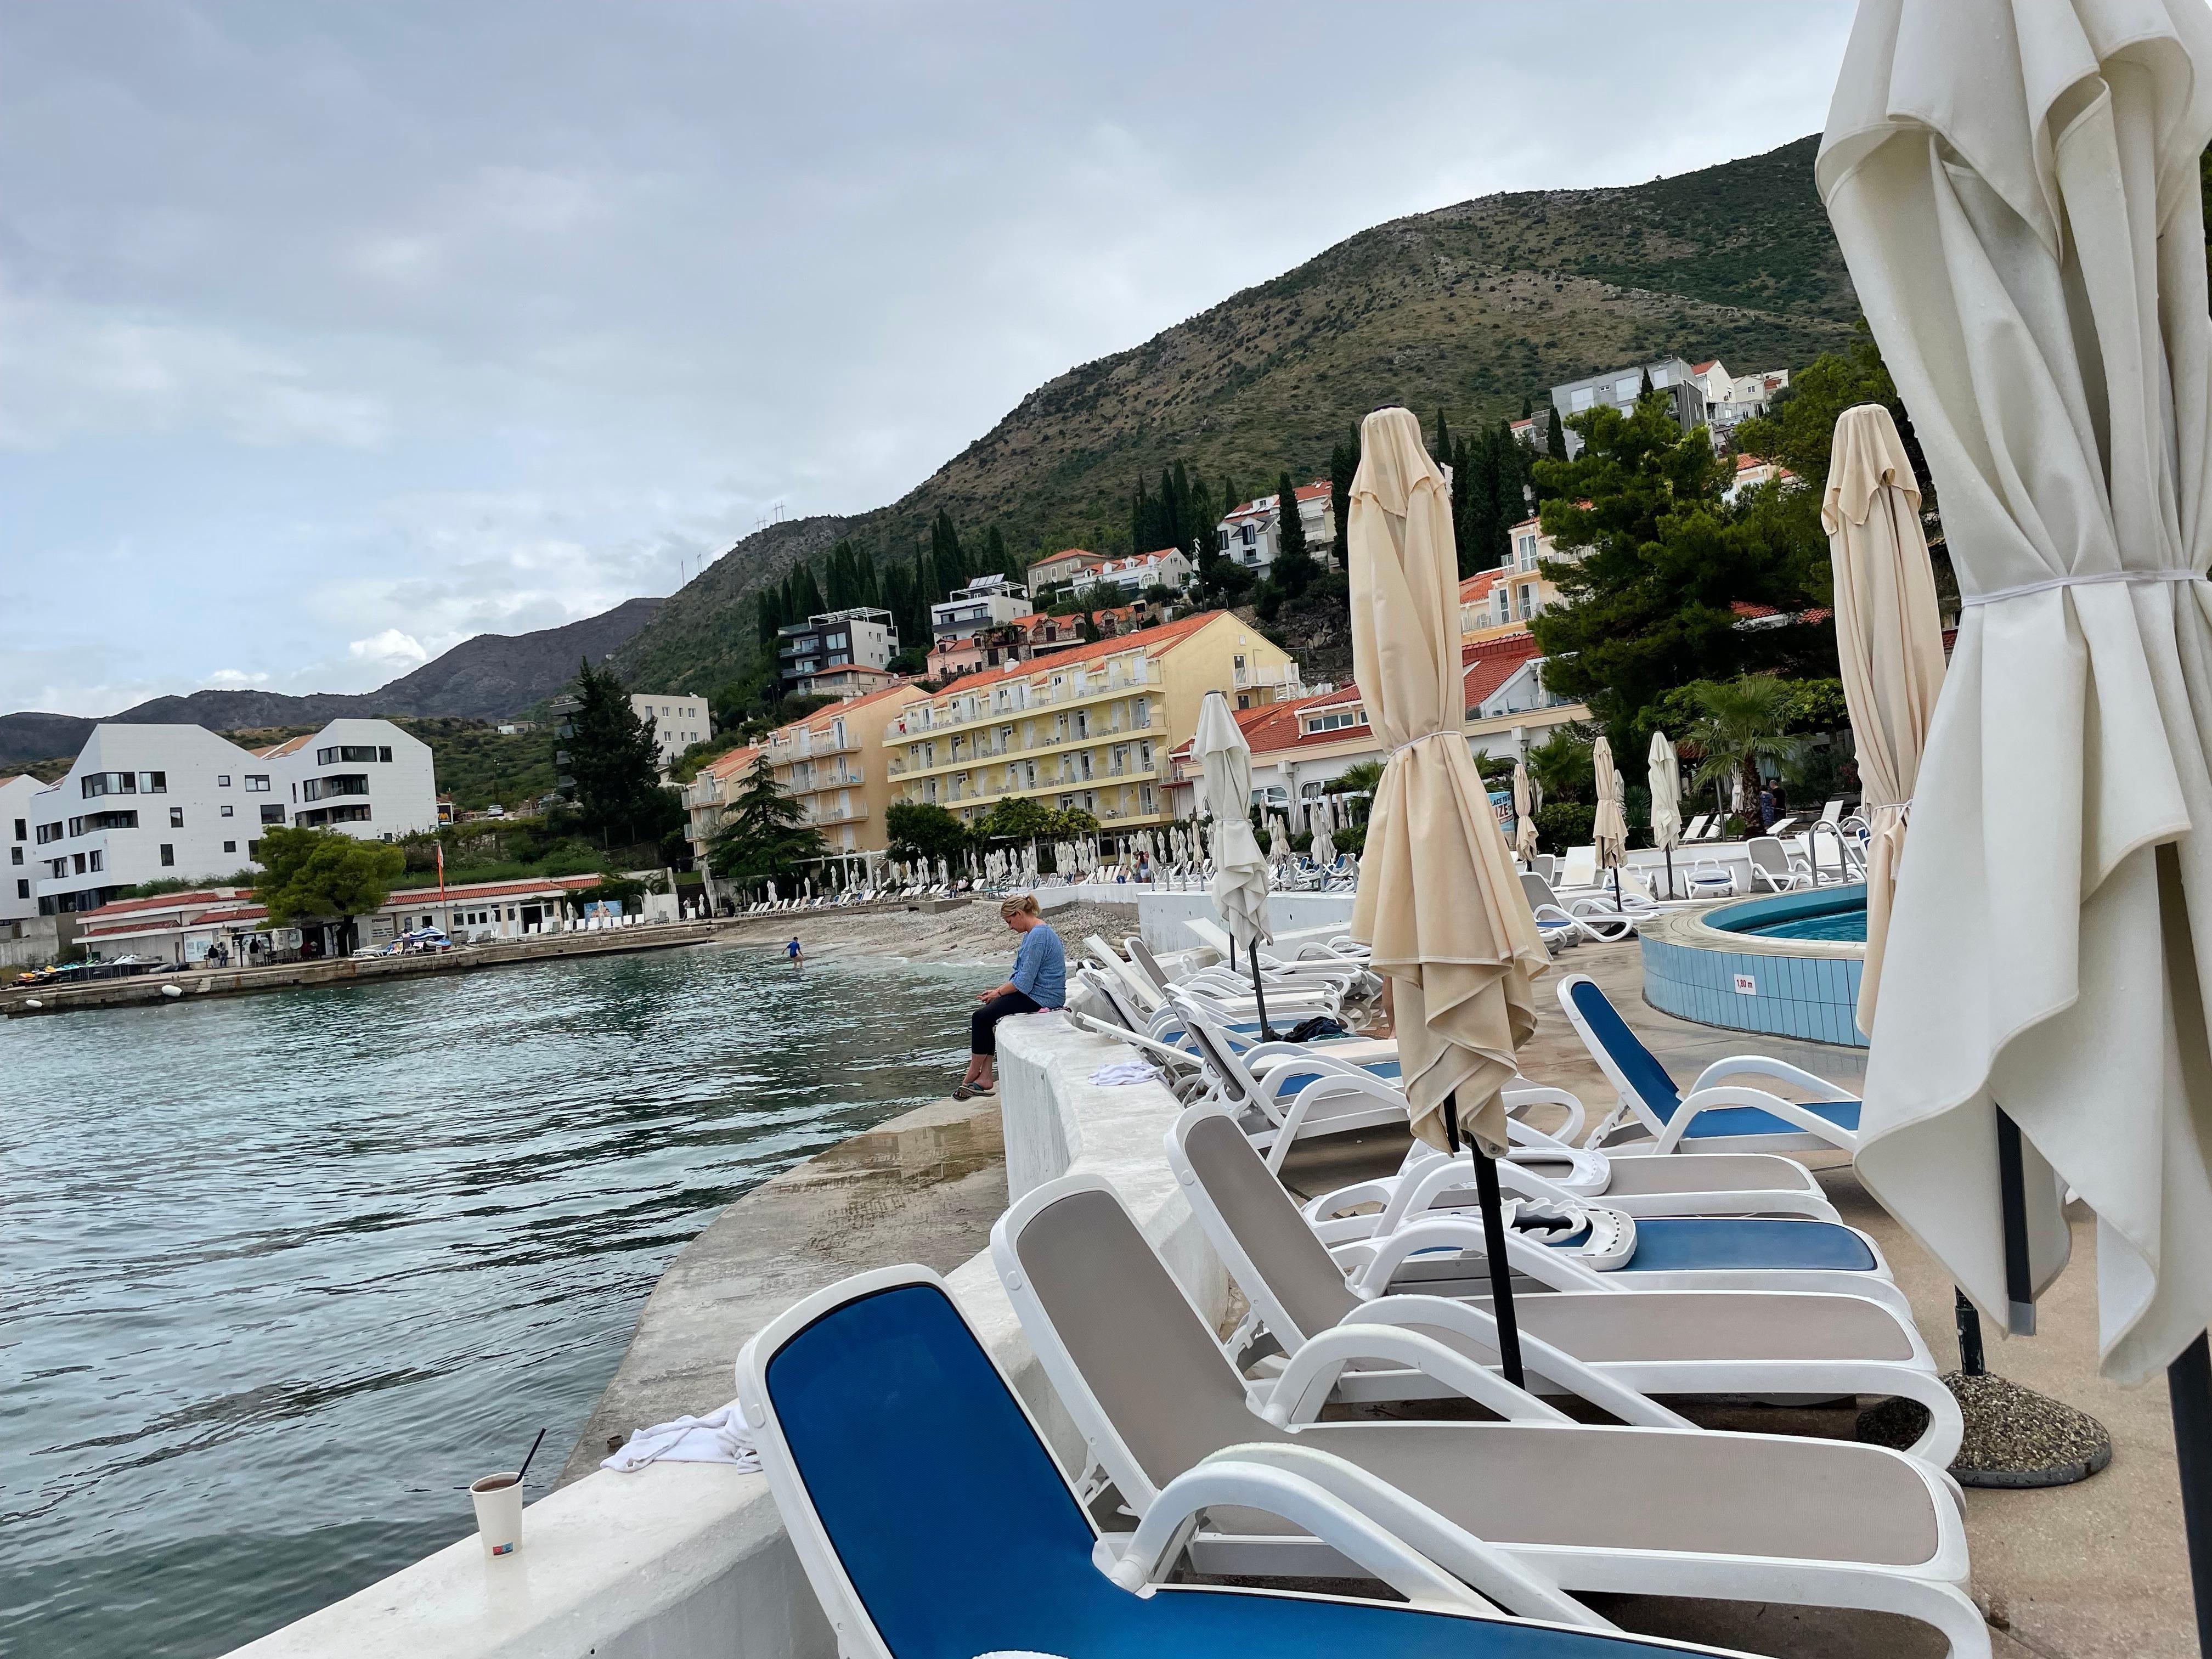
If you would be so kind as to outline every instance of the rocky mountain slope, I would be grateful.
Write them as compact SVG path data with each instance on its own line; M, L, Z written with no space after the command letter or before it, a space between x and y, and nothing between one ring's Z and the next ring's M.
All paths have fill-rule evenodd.
M1312 477L1347 429L1377 404L1403 403L1429 423L1441 407L1455 427L1513 416L1556 383L1665 353L1723 360L1738 373L1801 365L1848 338L1858 306L1813 184L1814 137L1763 155L1630 188L1498 194L1376 226L1130 349L1072 369L1030 394L995 426L896 503L866 514L783 524L740 542L616 656L633 682L708 690L735 674L755 651L746 602L759 586L842 537L902 557L942 508L967 538L998 526L1017 549L1127 551L1128 498L1137 481L1181 458L1248 495L1267 491L1282 468Z
M313 726L344 716L448 716L488 720L526 710L574 678L580 659L603 659L653 622L665 601L636 598L592 618L519 635L481 635L465 641L410 673L370 693L295 696L254 690L209 690L155 698L106 718L126 724L198 724L213 730ZM39 712L0 715L0 766L75 754L98 720Z

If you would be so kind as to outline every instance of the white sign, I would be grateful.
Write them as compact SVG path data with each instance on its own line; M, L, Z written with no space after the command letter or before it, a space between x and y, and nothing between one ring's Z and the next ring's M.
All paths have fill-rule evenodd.
M1753 997L1758 994L1754 975L1739 973L1734 975L1734 988L1736 994Z

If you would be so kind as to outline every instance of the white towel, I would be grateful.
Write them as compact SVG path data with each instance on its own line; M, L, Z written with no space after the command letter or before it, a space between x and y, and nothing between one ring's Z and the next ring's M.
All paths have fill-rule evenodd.
M1096 1071L1087 1079L1091 1085L1102 1086L1122 1086L1152 1081L1158 1075L1153 1066L1142 1060L1130 1060L1105 1065Z
M618 1472L634 1472L658 1461L723 1463L747 1471L759 1471L762 1467L752 1434L738 1402L734 1401L704 1417L686 1416L668 1423L635 1431L626 1444L603 1462L602 1468Z

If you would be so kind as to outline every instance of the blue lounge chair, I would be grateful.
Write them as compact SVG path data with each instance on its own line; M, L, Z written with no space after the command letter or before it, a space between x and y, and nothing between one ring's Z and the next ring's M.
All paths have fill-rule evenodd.
M1705 1068L1686 1094L1679 1091L1662 1065L1627 1025L1600 986L1588 975L1575 975L1562 981L1558 993L1565 1016L1620 1096L1617 1107L1593 1133L1590 1143L1613 1153L1695 1152L1784 1152L1796 1150L1856 1151L1862 1101L1838 1085L1781 1060L1757 1055L1731 1056ZM1767 1090L1723 1080L1753 1076L1786 1084L1815 1096L1812 1101L1788 1100Z
M864 1274L803 1301L747 1344L738 1362L739 1392L782 1518L846 1659L963 1659L1012 1650L1085 1659L1245 1659L1253 1653L1323 1653L1340 1659L1664 1659L1714 1650L1622 1635L1600 1615L1426 1508L1330 1455L1285 1447L1231 1448L1161 1492L1139 1529L1104 1542L1025 1409L932 1271L902 1267ZM1411 1604L1158 1583L1178 1559L1201 1510L1227 1505L1274 1513L1352 1558ZM1500 1616L1498 1602L1539 1606L1546 1620Z

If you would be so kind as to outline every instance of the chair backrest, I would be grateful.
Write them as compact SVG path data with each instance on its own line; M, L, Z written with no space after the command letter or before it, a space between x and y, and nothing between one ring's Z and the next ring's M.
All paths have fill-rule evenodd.
M1710 815L1700 814L1692 819L1681 836L1685 842L1696 841L1701 837L1708 823Z
M1161 998L1144 975L1116 953L1109 941L1094 933L1083 941L1102 969L1117 980L1123 988L1124 998L1149 1014L1160 1006Z
M1223 1097L1233 1106L1262 1103L1265 1091L1242 1060L1230 1037L1182 995L1170 995L1169 1004L1182 1022L1182 1031L1218 1085Z
M1786 878L1791 874L1787 853L1779 839L1770 836L1751 837L1746 843L1747 858L1754 867L1777 876Z
M972 1654L1006 1648L1011 1632L1059 1652L1095 1619L1113 1619L1127 1597L1091 1565L1096 1533L1028 1414L936 1277L921 1269L897 1269L860 1278L807 1303L762 1333L738 1363L749 1416L767 1419L763 1456L793 1540L824 1605L871 1621L889 1655ZM919 1525L910 1505L884 1501L897 1471L915 1468L918 1448L927 1448L927 1522ZM857 1656L878 1644L848 1642L844 1650Z
M1594 1044L1601 1068L1612 1074L1616 1085L1632 1090L1661 1123L1666 1123L1680 1104L1680 1095L1664 1067L1627 1025L1600 986L1587 975L1573 975L1561 985L1560 994L1574 1022Z
M1546 876L1537 870L1523 871L1520 878L1525 897L1532 911L1541 906L1558 906L1558 900Z
M1836 823L1841 817L1844 802L1842 797L1826 801L1821 815L1823 820L1831 823Z
M1125 941L1132 959L1158 992L1164 994L1173 983L1146 943L1139 936L1131 935Z
M1549 884L1554 878L1559 861L1556 854L1539 853L1531 858L1531 866Z
M1170 1480L1224 1446L1289 1438L1249 1408L1244 1384L1211 1330L1109 1188L1095 1178L1077 1175L1036 1188L1008 1210L993 1228L993 1261L1034 1351L1091 1451L1139 1513Z
M1597 855L1595 845L1571 848L1567 853L1562 879L1567 886L1589 885L1595 882L1597 866Z
M1233 1120L1217 1107L1200 1104L1184 1112L1166 1134L1168 1155L1194 1210L1235 1279L1285 1350L1294 1352L1305 1340L1335 1326L1360 1305L1346 1277L1291 1198Z

